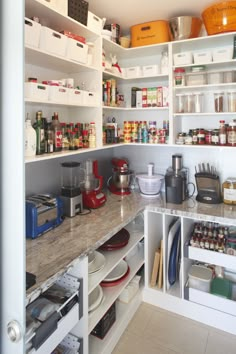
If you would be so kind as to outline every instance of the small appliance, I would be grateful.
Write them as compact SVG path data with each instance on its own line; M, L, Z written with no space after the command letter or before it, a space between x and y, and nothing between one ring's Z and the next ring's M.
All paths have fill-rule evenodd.
M169 167L165 175L165 186L166 198L166 202L177 204L181 204L186 198L188 196L187 187L188 171L187 169L182 167L182 156L177 154L173 155L172 156L172 167Z
M81 184L83 191L82 193L83 197L83 204L85 207L94 209L103 206L106 201L106 197L104 193L101 191L103 184L103 176L99 176L98 171L98 161L96 160L86 160L84 164L84 180Z
M53 228L59 225L63 222L63 203L60 197L54 196L50 194L40 194L34 195L26 198L26 237L34 239Z
M210 204L217 204L222 202L221 191L221 185L219 176L214 167L209 165L209 163L206 164L202 163L203 164L199 164L199 170L197 173L197 168L195 168L196 170L195 177L198 193L196 197L196 200L203 203Z
M127 159L113 158L111 162L112 162L113 168L113 174L108 180L108 187L110 191L114 194L121 195L128 195L131 193L130 188L131 183L133 175L133 171L129 169L128 161Z
M82 195L80 187L80 163L72 161L70 162L65 162L61 164L61 198L64 204L64 215L69 217L73 217L79 213L83 211Z

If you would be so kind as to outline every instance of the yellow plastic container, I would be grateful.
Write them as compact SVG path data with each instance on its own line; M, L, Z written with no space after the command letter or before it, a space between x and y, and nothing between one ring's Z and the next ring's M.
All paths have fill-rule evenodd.
M170 40L169 29L168 22L164 20L156 20L158 21L154 21L140 24L132 26L130 30L131 32L131 47L136 47L149 45L167 42Z
M227 32L236 31L236 1L226 1L222 2L218 2L207 8L202 12L202 16L204 24L206 28L208 35L212 35Z

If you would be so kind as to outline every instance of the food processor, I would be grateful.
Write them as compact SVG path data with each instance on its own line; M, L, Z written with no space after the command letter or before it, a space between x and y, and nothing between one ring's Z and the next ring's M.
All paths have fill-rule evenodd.
M64 212L65 216L72 217L83 211L83 207L82 196L80 186L80 163L71 161L72 162L67 162L61 163L61 198L64 203Z
M112 162L113 168L113 174L108 180L108 187L110 191L114 194L121 195L128 195L131 193L130 188L131 183L134 173L133 171L129 169L128 161L127 159L113 158L111 162Z
M99 176L98 171L98 161L96 160L92 160L88 159L83 163L84 177L83 182L81 183L83 199L83 205L88 208L92 208L93 209L101 207L106 202L106 198L105 194L101 191L103 184L103 176Z

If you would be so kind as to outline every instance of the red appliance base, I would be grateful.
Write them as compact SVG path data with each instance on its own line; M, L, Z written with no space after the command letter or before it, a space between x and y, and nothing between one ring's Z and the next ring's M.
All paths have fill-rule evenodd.
M118 189L113 185L112 184L109 186L109 190L114 194L119 195L127 195L131 194L131 192L128 188L123 190Z

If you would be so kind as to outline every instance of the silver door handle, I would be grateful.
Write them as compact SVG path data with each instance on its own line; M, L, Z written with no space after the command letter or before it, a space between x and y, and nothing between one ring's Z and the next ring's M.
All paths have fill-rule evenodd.
M12 342L19 342L22 337L23 334L21 326L18 321L14 320L13 320L9 322L7 326L7 332L9 337Z

